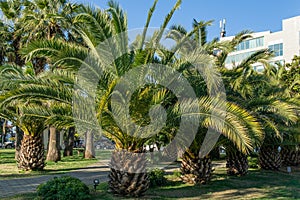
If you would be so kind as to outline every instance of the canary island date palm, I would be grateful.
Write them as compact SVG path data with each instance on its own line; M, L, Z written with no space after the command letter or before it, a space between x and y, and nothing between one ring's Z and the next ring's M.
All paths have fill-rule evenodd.
M198 22L194 19L193 27L196 31L188 33L183 27L179 26L173 26L168 36L168 37L174 39L179 44L182 40L182 35L188 36L190 40L186 39L183 45L185 50L189 51L190 48L194 48L200 46L210 55L214 58L214 62L218 67L219 72L224 68L224 64L229 52L233 51L236 45L245 40L251 37L250 35L251 31L244 31L238 34L230 41L218 41L218 39L214 39L208 43L206 38L207 34L206 32L207 26L211 25L211 21L206 22L202 21ZM248 170L248 166L247 155L238 148L233 142L229 140L224 137L220 137L224 139L218 142L218 145L228 145L227 152L227 158L228 162L227 165L229 169L227 174L246 174ZM249 136L252 138L253 146L254 147L258 145L262 138L252 133L249 128ZM204 168L199 165L199 169L205 170L201 174L205 174L205 171L208 167ZM206 93L205 90L201 90L202 95ZM259 55L265 52L259 52L258 56ZM261 125L256 124L257 128ZM209 158L209 154L205 157ZM199 144L196 145L199 149ZM230 149L233 152L229 153ZM190 156L190 153L185 153Z
M83 72L93 72L86 83L91 83L94 77L99 77L99 85L97 87L96 105L97 115L97 122L86 118L85 121L89 121L101 125L103 134L115 142L116 148L112 156L109 186L110 189L113 193L125 196L129 195L134 196L142 195L146 191L149 186L149 182L147 174L145 170L146 162L145 157L140 155L143 151L143 146L147 140L152 138L141 138L132 136L129 132L120 128L113 118L112 113L110 99L115 86L120 78L135 65L147 64L153 62L154 58L154 53L153 48L146 51L142 50L132 51L129 48L127 34L127 19L125 14L116 3L110 1L108 9L104 11L87 7L81 7L81 12L75 16L73 20L76 31L82 39L82 45L53 38L52 40L44 41L38 41L30 43L23 51L27 58L43 56L48 58L53 66L58 66L67 70L79 71L82 64L87 64L88 70ZM163 31L175 10L180 6L179 0L166 18L164 23L157 35L152 40L154 45L158 44L162 36ZM149 13L148 21L145 27L145 32L138 44L141 48L145 48L145 41L147 28L153 11L157 2L156 0L153 6ZM105 61L112 56L114 59L108 63ZM123 39L115 38L119 33ZM89 92L83 91L88 95L81 98L89 97ZM80 93L80 87L74 93ZM94 125L89 128L94 129L98 125ZM97 81L90 84L94 86ZM86 110L92 110L88 106ZM98 45L104 48L97 48ZM121 55L117 54L122 51ZM86 104L78 104L83 106ZM134 167L134 171L130 168ZM98 65L92 65L93 63ZM94 131L99 132L99 130Z
M248 110L248 109L239 98L247 98L247 94L251 92L253 88L251 85L252 84L245 81L241 85L241 82L254 73L251 67L252 64L258 62L266 62L269 57L267 50L258 51L246 58L240 63L231 70L224 68L224 64L227 57L230 52L234 51L235 46L242 42L250 37L249 31L243 31L235 36L228 44L228 48L226 50L222 50L218 56L216 56L216 62L219 66L220 72L223 74L225 87L227 92L227 97L229 101L234 102ZM223 139L221 143L226 149L226 156L227 162L226 166L228 175L240 175L238 176L246 175L248 171L248 155L242 152L234 145L229 140ZM249 136L253 139L253 145L257 148L261 143L257 143L257 138L249 132ZM229 77L230 81L226 78ZM253 116L253 113L249 110ZM237 91L236 93L233 91Z
M299 104L300 79L299 60L299 56L294 56L292 62L284 65L278 63L276 69L269 69L273 71L275 79L283 85L285 89L284 95L292 97L292 102ZM291 127L284 128L283 132L285 133L285 139L282 145L281 155L283 163L283 165L288 166L295 166L300 164L300 160L299 137L300 134L299 129L299 119L298 117L298 122ZM299 111L297 115L299 116Z
M289 126L297 121L297 114L298 106L290 100L292 99L285 95L286 91L283 85L279 84L280 82L274 80L274 77L268 75L269 70L267 69L271 67L269 63L269 59L272 54L267 51L258 51L247 58L231 70L223 69L222 72L224 75L224 81L227 86L227 93L230 101L234 101L253 113L260 122L264 128L265 138L263 143L260 148L259 155L260 153L260 164L263 169L279 169L281 164L281 160L278 148L283 139L281 131L281 126ZM265 67L264 74L256 72L253 68L252 63L261 62Z
M226 103L217 102L227 111L225 115L224 122L226 124L223 129L219 130L214 122L210 125L214 130L220 133L231 142L233 146L244 154L248 153L262 140L263 136L260 125L252 115L238 105L232 103L224 104ZM190 146L185 151L182 157L182 162L181 169L183 181L195 184L199 183L202 184L207 183L211 178L213 170L209 153L211 149L206 151L205 155L201 155L200 150L208 144L203 144L206 135L208 131L208 124L205 123L208 118L206 118L200 126L195 138ZM198 22L194 20L192 32L187 32L182 26L172 26L167 36L167 37L176 41L177 45L174 49L180 49L181 50L179 54L184 54L193 52L193 49L201 48L208 55L214 59L215 66L217 62L215 57L219 56L215 53L215 48L225 52L229 51L232 46L229 42L218 43L216 39L210 42L206 41L206 27L211 24L211 21L206 22L202 21ZM213 77L207 78L204 82L203 74L201 74L195 70L190 70L187 68L183 68L184 64L180 68L193 85L197 94L200 98L208 95L208 87L218 80ZM241 34L236 40L246 37ZM168 59L170 63L175 61ZM189 66L187 62L185 66ZM216 67L215 71L219 71ZM201 105L205 107L203 103Z
M30 105L38 105L42 102L37 101L33 99L26 99L26 98L15 100L12 99L17 91L17 94L21 84L28 83L28 87L30 84L30 74L26 74L23 70L18 67L10 66L2 66L1 69L1 91L2 91L0 99L1 103L1 116L6 119L11 121L17 125L24 133L20 151L17 158L18 167L25 170L42 170L45 165L44 149L42 139L42 132L44 131L45 127L44 119L38 118L30 118L23 113L23 108Z

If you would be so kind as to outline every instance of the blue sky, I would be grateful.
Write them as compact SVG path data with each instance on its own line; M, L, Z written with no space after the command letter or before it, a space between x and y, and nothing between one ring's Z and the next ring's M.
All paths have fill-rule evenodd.
M193 19L194 18L198 20L215 20L212 26L208 29L209 33L209 38L218 37L219 35L219 21L224 18L227 20L226 28L228 36L233 35L241 31L246 29L254 31L267 31L265 30L277 31L281 30L282 20L288 18L295 16L300 15L300 1L298 0L279 1L269 0L251 0L246 1L240 0L229 0L225 1L217 0L211 0L207 1L201 0L183 0L181 7L174 15L170 24L180 24L190 30ZM140 28L144 26L147 16L148 10L151 6L154 0L119 0L121 7L127 12L129 29ZM150 26L155 27L159 27L163 21L166 15L175 3L177 0L159 0L151 22ZM89 4L98 6L102 8L106 8L107 0L77 0L80 2L84 2Z

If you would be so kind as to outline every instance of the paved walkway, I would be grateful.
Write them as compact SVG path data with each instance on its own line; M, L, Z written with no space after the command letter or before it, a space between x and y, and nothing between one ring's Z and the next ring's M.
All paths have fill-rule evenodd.
M14 196L15 195L24 193L35 192L38 185L47 181L55 177L58 177L66 175L70 175L70 176L78 178L88 185L93 185L93 180L95 179L99 179L101 183L108 180L108 174L109 170L108 165L109 160L105 161L103 160L93 165L80 169L71 171L64 174L58 174L41 176L24 178L15 178L7 180L0 180L0 199L6 197Z
M88 185L93 185L93 180L98 178L100 182L108 181L108 176L109 168L108 166L109 160L102 160L94 164L85 168L80 169L71 171L64 174L58 174L39 176L35 177L21 178L16 178L5 180L0 180L0 199L6 197L14 196L15 195L24 193L35 192L38 185L47 181L54 177L58 177L62 176L67 175L78 178ZM166 172L171 172L175 169L178 169L179 165L175 165L167 167ZM214 162L213 167L225 167L225 162Z

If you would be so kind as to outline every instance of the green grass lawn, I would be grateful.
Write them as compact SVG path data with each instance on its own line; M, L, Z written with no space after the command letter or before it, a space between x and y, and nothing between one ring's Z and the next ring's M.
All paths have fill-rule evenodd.
M14 160L15 150L13 149L0 149L0 179L4 179L18 177L22 177L53 174L63 173L71 170L78 169L85 167L92 164L96 163L100 159L84 159L82 154L78 155L76 149L74 152L73 156L67 157L62 157L62 160L56 163L54 162L47 162L46 166L43 171L35 171L29 172L23 171L18 169L17 166L15 159ZM110 150L109 152L103 153L103 155L110 154Z
M173 175L167 175L168 181L167 185L162 187L150 188L144 197L137 199L145 199L150 200L154 199L161 200L175 199L184 200L191 200L208 199L217 200L222 199L226 200L241 199L288 199L286 200L295 199L300 199L300 173L299 171L289 174L282 172L277 172L265 171L257 169L252 169L247 176L241 177L227 177L225 168L218 168L214 173L213 179L209 184L205 185L191 186L193 185L184 184L180 182L179 178ZM107 183L101 183L98 187L96 192L92 190L92 200L108 200L123 199L132 200L136 198L124 198L113 196L107 192L108 188ZM12 199L13 200L27 200L36 198L36 194L31 193L8 198L6 200Z
M194 186L181 183L179 179L172 175L167 175L168 183L166 186L162 187L151 188L142 199L156 199L161 200L174 199L187 200L210 199L217 200L222 199L296 199L300 199L300 171L289 174L282 172L263 171L256 169L252 169L247 176L241 177L227 177L225 168L218 168L215 172L212 180L209 184ZM108 193L107 194L108 187L106 183L102 183L99 187L96 194L94 195L94 199L106 199L111 200L116 199L116 197Z
M166 175L168 182L165 186L161 187L151 188L147 191L144 197L138 199L156 199L160 200L169 199L193 200L204 199L214 199L212 200L226 199L300 199L300 168L293 168L293 172L290 174L280 171L276 172L260 170L261 169L250 169L249 174L243 177L227 177L225 168L220 167L215 170L212 181L206 185L200 185L194 186L182 183L176 175ZM55 163L49 162L46 167L44 172L35 172L27 173L18 171L14 159L14 150L0 150L0 178L10 178L14 177L39 175L55 173L62 173L74 169L81 168L94 163L100 159L105 160L109 159L111 154L109 150L97 152L97 159L91 160L82 159L82 155L78 156L76 151L73 157L63 157L61 162ZM107 192L108 188L107 183L101 183L98 187L96 192L92 190L93 200L108 199L126 199L111 195ZM6 199L21 200L34 199L37 194L31 193L8 198ZM251 162L255 163L256 159L252 159ZM129 200L133 198L125 198Z
M300 170L296 169L291 175L284 172L275 172L256 169L252 169L247 176L241 177L227 177L225 168L218 168L214 173L213 179L209 184L194 186L181 183L178 177L174 175L167 175L168 181L167 185L162 187L150 188L144 197L138 199L179 199L183 200L188 199L188 200L209 199L252 199L300 199ZM106 199L110 200L119 199L134 199L132 198L125 198L117 197L107 192L108 188L107 183L101 183L98 187L96 192L92 191L93 199ZM29 194L19 195L12 198L12 197L5 199L21 200L34 199L37 194L31 193Z

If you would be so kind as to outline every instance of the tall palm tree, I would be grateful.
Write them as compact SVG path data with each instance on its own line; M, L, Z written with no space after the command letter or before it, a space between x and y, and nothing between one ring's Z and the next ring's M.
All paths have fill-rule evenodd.
M14 63L21 67L26 63L19 53L19 50L30 41L43 38L48 39L54 37L59 37L69 41L75 38L70 36L70 32L72 31L72 24L71 19L79 5L67 1L59 0L55 1L41 0L33 1L21 0L14 0L12 1L4 0L0 2L0 7L6 19L5 26L1 27L1 38L5 39L7 45L3 45L2 48L6 47L6 54L0 57L0 61L5 55L5 62ZM47 156L47 160L57 161L60 160L60 147L54 142L49 142L49 150ZM35 70L35 74L37 74L44 70L45 66L48 66L45 58L31 58L30 61L33 65ZM16 158L18 157L19 147L21 136L18 132L17 134L16 149ZM56 132L52 126L50 134L51 139L56 139Z
M50 39L54 37L61 38L65 40L71 39L73 38L69 38L70 33L72 30L72 17L77 11L79 7L76 3L72 3L66 0L56 0L52 1L46 0L35 0L33 1L25 1L23 5L22 14L19 21L22 25L21 30L23 32L23 36L26 40L26 44L31 41L38 39ZM36 74L42 72L47 64L50 64L43 58L31 58Z
M21 66L24 64L24 59L22 59L18 51L19 51L22 46L24 43L24 41L22 37L22 30L21 32L22 24L21 25L20 20L22 13L22 8L24 1L20 0L13 0L11 1L3 0L1 1L0 2L0 8L2 12L5 19L5 21L3 21L3 28L1 32L2 33L4 37L3 38L7 39L8 45L9 46L5 45L7 48L6 62L15 64Z
M53 1L45 0L36 0L34 1L28 1L24 3L24 6L20 20L20 23L22 23L22 31L26 34L23 34L23 38L26 38L26 44L31 41L39 39L43 39L60 38L64 40L71 40L76 36L72 37L69 33L73 31L72 18L75 14L80 6L75 3L65 0L57 0ZM56 136L57 132L54 127L50 125L51 128L49 128L50 132L49 149L47 155L47 160L56 161L60 161L60 147L56 140ZM49 67L49 64L45 58L41 57L39 58L31 58L29 61L33 64L36 74L40 73L46 68L44 67ZM67 149L71 148L67 144Z

